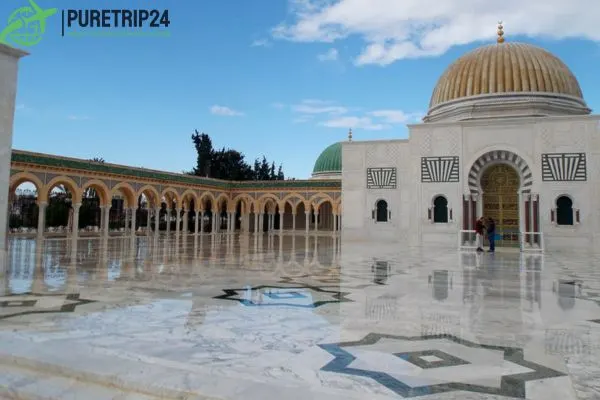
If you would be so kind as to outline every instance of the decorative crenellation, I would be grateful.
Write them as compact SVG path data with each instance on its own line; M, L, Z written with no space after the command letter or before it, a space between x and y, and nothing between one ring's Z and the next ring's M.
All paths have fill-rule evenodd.
M397 185L396 168L394 167L384 167L382 168L367 168L367 189L396 189Z
M438 182L459 182L459 156L444 156L442 157L421 157L421 181L429 183Z
M542 181L587 181L587 176L586 157L585 153L544 153L542 156Z

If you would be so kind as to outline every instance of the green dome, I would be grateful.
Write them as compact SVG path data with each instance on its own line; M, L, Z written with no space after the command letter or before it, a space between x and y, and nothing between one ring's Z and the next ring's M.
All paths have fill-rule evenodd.
M341 173L342 169L342 142L338 142L331 145L324 150L317 159L314 166L313 171L313 175L325 174L332 173Z

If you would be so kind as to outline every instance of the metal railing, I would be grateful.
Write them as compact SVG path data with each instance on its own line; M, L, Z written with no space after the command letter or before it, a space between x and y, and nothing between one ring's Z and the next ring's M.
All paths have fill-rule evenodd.
M496 247L503 248L518 248L524 252L543 252L544 250L543 232L529 232L507 231L498 231L495 243ZM458 248L461 250L475 250L477 247L477 236L475 230L460 230L458 233ZM489 246L487 237L484 234L484 241L483 246Z

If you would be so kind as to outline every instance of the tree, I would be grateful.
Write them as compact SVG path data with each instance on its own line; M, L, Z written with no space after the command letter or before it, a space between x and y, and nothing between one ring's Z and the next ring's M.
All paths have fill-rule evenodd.
M282 166L280 163L278 170L276 179L279 180L285 180L285 177L283 171Z
M193 171L196 176L210 177L210 170L214 152L213 150L212 141L207 133L199 133L196 129L195 132L192 136L192 139L196 148L197 156L196 166Z
M241 181L254 180L283 180L284 176L281 165L276 175L275 170L275 162L269 163L264 155L261 162L258 157L254 161L253 166L246 162L244 154L233 149L223 148L219 150L213 149L212 141L207 133L200 133L196 129L191 137L195 147L197 155L196 166L189 174L199 176L225 180L237 180Z

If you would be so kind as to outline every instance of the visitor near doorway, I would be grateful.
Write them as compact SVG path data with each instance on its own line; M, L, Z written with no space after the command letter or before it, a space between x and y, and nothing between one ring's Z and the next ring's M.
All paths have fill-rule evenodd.
M489 252L494 254L495 250L496 228L494 220L491 218L488 219L487 230L487 234L489 242Z
M483 238L485 227L483 220L483 217L481 217L477 220L475 228L476 234L477 250L478 252L482 252L484 251L483 246Z

